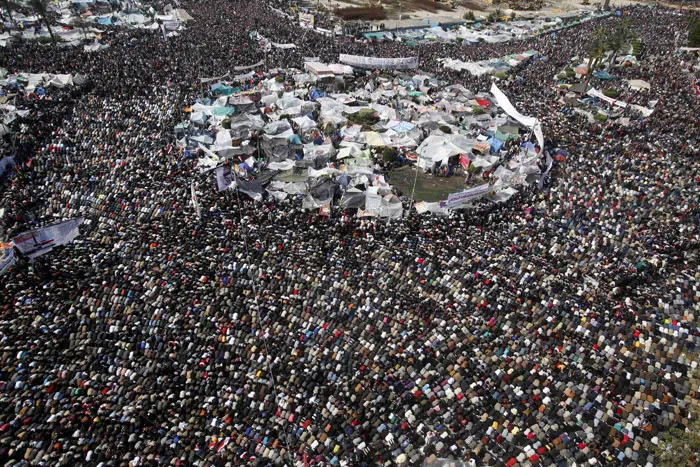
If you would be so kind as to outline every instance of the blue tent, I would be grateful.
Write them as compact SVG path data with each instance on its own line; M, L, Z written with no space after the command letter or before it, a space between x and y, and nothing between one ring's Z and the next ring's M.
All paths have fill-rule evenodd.
M491 145L491 150L493 153L497 153L501 148L504 144L499 140L495 138L490 138L489 141Z
M325 93L323 93L314 88L315 89L312 89L310 96L310 98L312 101L322 97L325 97Z
M534 151L535 149L535 147L533 143L531 142L526 142L522 144L521 147L525 148L529 151Z
M593 73L593 77L600 79L607 80L611 80L617 78L605 71L597 71Z

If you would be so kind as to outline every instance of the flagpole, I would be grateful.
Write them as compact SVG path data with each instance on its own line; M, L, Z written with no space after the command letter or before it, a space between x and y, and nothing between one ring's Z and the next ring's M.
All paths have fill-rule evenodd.
M409 206L409 214L413 204L415 191L416 183L417 183L418 167L416 167L418 166L414 167L415 173L414 181L411 196L411 200Z

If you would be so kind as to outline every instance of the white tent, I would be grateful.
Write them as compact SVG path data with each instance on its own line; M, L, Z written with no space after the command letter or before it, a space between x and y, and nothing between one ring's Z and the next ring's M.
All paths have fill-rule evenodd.
M462 136L458 135L454 136L450 135L444 135L433 133L420 144L416 151L418 156L417 165L424 169L432 167L436 163L446 164L448 159L453 156L460 154L471 153L471 148L475 145Z
M647 82L643 80L637 79L632 79L634 80L629 80L628 83L631 89L639 91L644 90L649 91L650 89L650 84Z

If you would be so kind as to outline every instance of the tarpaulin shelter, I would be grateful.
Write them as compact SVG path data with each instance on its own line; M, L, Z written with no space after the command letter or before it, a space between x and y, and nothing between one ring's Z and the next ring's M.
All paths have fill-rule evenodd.
M642 90L649 91L651 87L649 83L643 80L639 79L632 79L634 80L629 80L628 83L631 89L640 91Z
M332 78L336 75L333 69L327 65L319 62L304 62L304 69L308 71L312 75L319 79L328 78Z
M424 169L432 168L437 162L442 165L446 164L449 158L456 155L470 153L477 143L454 135L444 135L432 134L420 144L416 150L418 156L417 165ZM491 146L487 143L486 150Z
M615 79L616 77L605 71L597 71L593 73L593 77L598 79L609 80Z
M578 94L582 95L586 93L589 88L589 87L586 82L580 82L573 84L569 89L569 91Z

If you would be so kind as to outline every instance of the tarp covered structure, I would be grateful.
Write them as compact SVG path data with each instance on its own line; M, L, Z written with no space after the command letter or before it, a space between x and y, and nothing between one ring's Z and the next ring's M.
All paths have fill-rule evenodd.
M382 69L395 69L399 70L414 69L418 67L418 57L394 58L371 57L363 56L340 54L339 57L339 61L344 64L357 68Z

